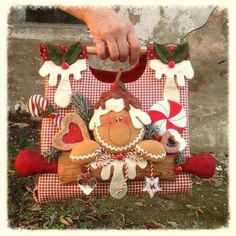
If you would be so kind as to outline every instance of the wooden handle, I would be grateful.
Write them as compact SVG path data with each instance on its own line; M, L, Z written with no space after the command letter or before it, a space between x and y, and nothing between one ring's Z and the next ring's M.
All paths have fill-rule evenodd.
M86 49L87 49L87 53L90 55L97 55L96 48L95 46L87 46ZM140 55L145 55L147 51L147 47L141 47L140 51Z

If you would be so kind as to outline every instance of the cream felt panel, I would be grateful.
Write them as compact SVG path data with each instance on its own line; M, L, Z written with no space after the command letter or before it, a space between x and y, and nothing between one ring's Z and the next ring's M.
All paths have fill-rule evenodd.
M124 186L125 179L124 172L123 173L124 161L125 161L127 165L128 170L128 178L133 180L136 176L136 168L137 164L140 168L144 169L147 165L147 161L145 160L137 160L139 159L134 160L131 158L126 158L122 161L118 160L115 160L106 165L107 166L102 167L101 176L102 180L107 180L110 178L111 174L111 168L113 167L114 169L110 184L109 191L112 197L119 199L125 196L127 192L127 184L126 182ZM98 168L95 161L91 165L92 168L96 169ZM118 193L121 188L122 188L122 192L121 190L119 194Z
M136 170L137 164L140 168L144 169L147 165L147 161L145 160L141 160L137 162L137 161L130 159L126 158L126 160L128 168L128 178L131 179L135 179L136 175Z
M122 187L124 183L125 180L123 172L123 161L115 160L113 162L104 168L102 168L101 177L104 181L105 180L109 179L112 165L114 168L113 176L112 177L109 188L109 191L112 197L119 199L125 196L127 192L127 184L124 186L123 191L118 194L117 193Z
M86 69L86 60L84 59L79 59L74 63L70 65L68 69L62 69L61 66L56 65L51 61L45 61L41 68L40 67L39 73L42 77L49 76L49 86L56 86L57 82L58 75L61 75L61 80L55 94L54 99L55 104L63 108L67 107L70 103L70 100L72 92L70 83L69 79L70 75L73 75L75 80L80 80L81 78L81 71L87 70Z
M180 102L180 94L176 86L174 77L170 77L166 79L166 83L165 84L163 96L165 100L172 100L178 102Z
M177 78L177 82L179 86L184 86L185 84L185 77L188 79L192 79L194 76L194 72L190 61L188 60L183 60L182 62L175 64L175 67L173 68L169 68L167 64L162 63L159 59L154 59L150 61L150 69L151 67L154 71L155 69L155 78L157 79L161 79L163 74L168 78L174 78L175 74Z
M164 99L168 100L166 99L172 100L178 102L180 101L180 95L177 87L175 83L175 75L177 82L178 86L185 86L185 77L188 79L192 79L194 76L194 72L190 61L188 60L184 60L179 63L175 64L174 68L169 68L167 64L162 63L160 59L154 59L150 61L150 68L151 68L156 71L155 72L155 78L157 79L161 79L164 74L166 77L166 82L164 90Z

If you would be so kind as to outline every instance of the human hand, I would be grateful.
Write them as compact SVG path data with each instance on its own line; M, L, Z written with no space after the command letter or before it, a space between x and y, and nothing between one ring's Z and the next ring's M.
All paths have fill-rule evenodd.
M140 46L139 41L132 24L128 19L122 18L111 8L105 7L83 7L79 8L74 8L62 9L82 20L86 23L94 38L96 44L96 48L97 54L101 59L105 59L109 57L113 61L118 60L122 62L126 61L128 58L131 65L135 64L139 60Z

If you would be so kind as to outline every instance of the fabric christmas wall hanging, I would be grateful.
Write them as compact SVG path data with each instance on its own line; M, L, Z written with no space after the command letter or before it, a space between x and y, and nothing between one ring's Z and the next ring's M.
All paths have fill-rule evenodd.
M81 71L86 70L87 64L86 60L82 55L82 46L78 42L69 47L64 45L56 46L41 44L40 49L44 63L40 70L40 75L48 77L48 88L55 87L54 99L49 101L39 94L31 96L27 105L29 111L33 117L39 117L50 121L57 130L51 141L51 147L40 154L29 150L24 150L17 155L15 163L16 173L21 176L28 176L42 173L47 174L57 174L61 185L65 187L74 184L86 195L93 194L100 183L107 183L109 193L113 198L120 199L128 193L128 185L134 181L140 181L139 192L145 192L151 197L163 190L159 183L163 180L175 182L180 173L191 173L204 178L209 178L214 174L215 166L215 159L211 154L205 153L187 158L182 156L188 142L183 137L183 133L188 124L186 112L181 103L179 87L185 86L185 80L193 77L193 72L188 55L188 48L186 44L170 48L163 45L155 44L154 49L157 59L151 59L149 65L151 70L155 70L156 78L161 79L165 75L165 84L161 95L163 99L158 100L150 106L146 113L143 109L140 100L130 92L121 80L122 72L117 73L116 79L105 92L101 92L95 104L91 107L85 96L78 91L72 91L73 85L83 80ZM74 111L64 112L69 109L71 103Z

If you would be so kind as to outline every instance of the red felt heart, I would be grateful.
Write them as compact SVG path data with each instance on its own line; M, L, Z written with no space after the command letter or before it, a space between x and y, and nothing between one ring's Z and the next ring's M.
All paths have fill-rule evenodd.
M71 143L75 143L83 141L84 139L82 135L82 133L79 126L78 125L74 123L70 123L69 126L69 132L64 135L62 141L63 139L63 142L67 144Z

